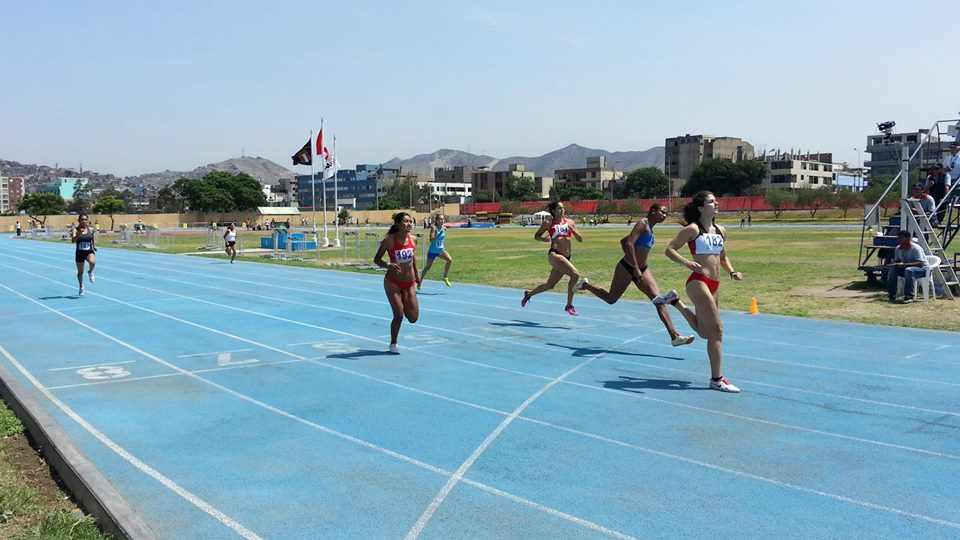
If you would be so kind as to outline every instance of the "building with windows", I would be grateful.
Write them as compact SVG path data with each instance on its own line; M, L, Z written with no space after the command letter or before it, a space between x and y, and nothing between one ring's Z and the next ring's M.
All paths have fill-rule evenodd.
M360 209L373 209L378 207L379 198L384 195L386 182L395 180L401 173L401 169L385 168L378 165L365 164L356 166L354 170L337 170L337 206ZM316 176L314 185L311 185L311 175L301 175L296 177L298 203L301 209L306 208L313 208L313 198L315 194L317 208L322 208L324 187L326 188L327 206L333 209L334 191L334 182L332 178L324 182L321 175Z
M763 156L758 159L766 165L768 172L761 185L764 190L775 189L784 189L819 188L833 185L835 176L831 153L803 154L777 153Z
M59 177L56 182L40 185L35 191L39 193L52 193L60 195L64 200L71 201L73 200L75 190L78 186L78 182L81 187L85 187L89 185L89 178L84 177L80 178L76 177Z
M915 132L882 134L868 136L865 150L870 156L868 160L864 162L864 167L870 168L870 177L876 177L882 175L896 176L901 170L902 148L906 147L908 156L912 156L929 130L922 129ZM911 170L919 167L925 169L940 163L948 152L948 144L954 141L944 141L935 135L931 135L915 159L910 164Z
M733 162L754 159L754 147L749 143L741 139L733 137L718 137L707 135L693 135L687 134L683 136L665 139L664 164L664 171L670 182L673 195L677 195L691 173L702 161L714 159L725 159Z
M607 166L606 156L593 156L586 159L586 167L569 169L555 169L553 181L555 185L578 186L599 189L605 194L605 198L612 198L613 186L617 183L622 182L624 175L623 171Z
M23 178L19 177L0 177L0 213L11 213L16 212L23 195Z
M505 183L508 178L513 177L527 178L534 182L536 176L533 171L526 171L525 164L516 163L518 164L509 164L507 171L491 171L486 167L482 167L471 173L472 194L477 195L482 191L492 192L496 201L505 197Z

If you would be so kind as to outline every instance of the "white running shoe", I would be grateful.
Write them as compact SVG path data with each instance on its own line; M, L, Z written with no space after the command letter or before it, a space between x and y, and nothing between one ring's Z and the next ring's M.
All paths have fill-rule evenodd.
M584 285L590 282L588 280L586 277L581 277L577 282L575 286L575 291L580 291L582 290Z
M84 291L83 287L80 287L79 289L78 296L80 297L84 296Z
M389 346L389 352L392 354L400 354L400 352L397 344L393 343L392 342Z
M680 299L676 290L671 290L667 292L660 294L656 296L652 299L652 303L656 305L671 304Z
M692 336L685 336L678 333L677 337L672 340L671 343L673 347L676 347L684 345L688 345L694 341L696 337Z
M712 379L710 381L710 389L718 390L724 392L735 393L739 393L741 390L737 387L729 383L726 378L721 378L720 380L716 381Z
M91 284L94 283L95 283L95 277L93 271L89 271L88 273L88 277Z

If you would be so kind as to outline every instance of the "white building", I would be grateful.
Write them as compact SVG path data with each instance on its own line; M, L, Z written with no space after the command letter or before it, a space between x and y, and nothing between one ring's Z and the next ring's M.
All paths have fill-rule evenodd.
M768 171L761 187L765 190L776 189L784 189L819 188L825 186L832 186L835 179L831 153L806 154L791 154L778 152L771 155L766 155L759 158L767 167Z

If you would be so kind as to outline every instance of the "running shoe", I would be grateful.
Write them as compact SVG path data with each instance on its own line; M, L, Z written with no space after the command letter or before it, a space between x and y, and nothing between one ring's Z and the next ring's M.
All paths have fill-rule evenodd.
M82 297L83 295L84 297L84 291L83 287L80 287L79 289L78 296Z
M450 280L446 277L444 277L443 280L446 286L450 287L451 285L451 284Z
M525 306L530 299L531 298L529 292L530 291L525 291L524 296L521 302L521 307L525 307Z
M393 343L392 342L389 346L389 352L392 354L400 354L399 349L397 344Z
M679 334L671 341L672 346L677 347L677 346L688 345L695 340L695 336L686 336Z
M721 379L717 380L710 379L710 389L712 389L724 392L735 393L739 393L741 389L729 383L727 379L722 377Z
M590 282L588 280L586 277L581 277L577 282L575 286L575 291L580 291L582 290L584 285Z
M417 291L421 291L422 287L422 281L418 281L416 284Z
M672 304L679 300L679 297L677 291L673 290L668 291L668 292L660 294L656 296L652 299L652 303L656 305L668 304Z
M577 311L575 310L574 306L566 306L565 311L569 314L573 316L577 316L579 315Z
M90 283L95 283L95 277L93 271L89 271L88 274L88 276Z

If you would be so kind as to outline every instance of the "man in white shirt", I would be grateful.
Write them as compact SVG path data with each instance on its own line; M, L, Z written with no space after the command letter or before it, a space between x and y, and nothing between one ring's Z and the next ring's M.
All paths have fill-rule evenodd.
M944 172L949 173L952 180L956 181L960 176L960 150L960 143L954 143L949 146L949 154L943 159L943 166Z

